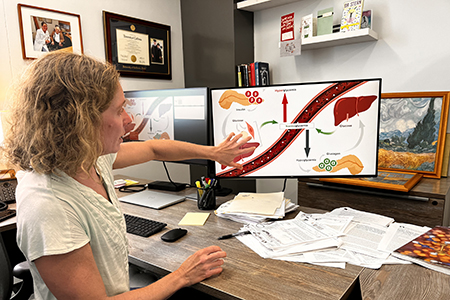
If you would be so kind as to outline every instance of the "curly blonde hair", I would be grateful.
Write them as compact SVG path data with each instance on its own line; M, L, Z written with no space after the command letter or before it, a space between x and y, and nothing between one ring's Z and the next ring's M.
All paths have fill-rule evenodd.
M13 164L25 170L33 170L42 174L49 174L58 171L62 171L72 177L81 170L86 171L95 165L97 159L102 153L103 149L100 129L102 121L102 113L108 108L119 85L119 74L111 64L103 63L85 55L57 51L46 55L35 61L26 69L14 91L13 102L9 119L10 129L6 134L2 151L7 159Z

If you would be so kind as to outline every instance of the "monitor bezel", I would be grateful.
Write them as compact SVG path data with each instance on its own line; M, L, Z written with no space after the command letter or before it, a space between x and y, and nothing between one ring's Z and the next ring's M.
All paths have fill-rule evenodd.
M207 125L206 132L207 137L207 142L205 146L212 146L212 130L211 132L212 121L211 117L212 111L210 97L210 88L202 86L200 87L177 88L159 89L131 90L124 91L125 98L142 98L147 97L156 92L167 92L168 94L179 91L186 90L203 90L205 93L205 117ZM206 159L187 159L185 160L170 160L166 162L200 166L205 166L210 174L212 174L210 171L214 165L213 161ZM145 140L141 140L139 141L127 141L124 143L133 142L141 142ZM138 96L134 95L139 92Z
M378 114L377 135L379 138L380 130L380 121L382 82L382 78L375 77L377 78L349 79L330 80L322 81L316 81L295 83L277 84L273 84L265 86L252 86L230 87L210 88L209 92L210 92L209 98L211 111L211 141L212 145L216 144L215 138L213 133L214 131L212 93L216 90L228 90L226 89L236 90L257 88L276 87L285 87L316 84L329 84L345 82L362 81L379 81L378 100L380 104L378 106ZM213 161L209 170L212 176L222 179L235 179L239 178L256 179L278 179L286 178L290 179L307 178L351 178L378 177L378 165L375 170L375 174L353 175L331 175L323 176L319 175L277 176L261 176L263 175L254 176L250 175L246 176L226 176L228 177L217 176L216 165ZM378 137L376 144L377 150L379 147L379 139ZM376 152L376 160L378 163L378 150Z

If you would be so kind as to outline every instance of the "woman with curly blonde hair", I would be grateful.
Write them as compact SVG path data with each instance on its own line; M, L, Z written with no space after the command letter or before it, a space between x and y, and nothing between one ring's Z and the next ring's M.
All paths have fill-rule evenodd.
M16 193L17 207L17 243L29 262L34 281L36 299L105 299L109 297L128 299L166 299L178 290L196 283L221 272L225 252L215 245L196 252L183 263L179 269L150 285L133 291L129 291L128 266L128 246L125 223L114 188L112 169L125 167L153 160L179 160L199 158L215 160L222 164L239 167L232 159L255 149L238 149L249 140L239 135L231 135L218 146L203 146L177 141L163 140L123 143L122 137L134 128L130 118L124 110L125 100L117 71L109 64L105 64L87 56L57 51L46 55L32 63L25 72L17 86L10 118L11 128L7 133L2 151L9 161L22 169L18 174L19 181Z

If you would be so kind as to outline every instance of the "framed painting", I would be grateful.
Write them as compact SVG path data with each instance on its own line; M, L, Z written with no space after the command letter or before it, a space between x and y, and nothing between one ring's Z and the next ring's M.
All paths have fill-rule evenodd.
M408 93L383 93L381 102L378 165L379 170L387 170L419 173L426 177L435 178L441 178L441 173L446 135L450 92L410 92Z
M105 38L105 47L107 60L113 64L122 76L137 77L142 77L172 80L171 65L171 49L170 26L147 21L103 11L104 30Z
M80 15L56 10L33 6L22 4L18 4L18 11L23 59L35 59L42 55L51 51L65 51L79 53L83 53L83 48Z
M406 172L380 171L377 177L348 178L320 178L321 181L343 184L361 186L372 188L393 190L403 192L408 192L412 188L420 181L424 174Z

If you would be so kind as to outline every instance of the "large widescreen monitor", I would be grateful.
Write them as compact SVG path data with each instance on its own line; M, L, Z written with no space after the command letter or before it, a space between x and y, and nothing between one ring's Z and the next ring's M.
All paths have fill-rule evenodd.
M210 132L210 118L208 110L208 102L209 92L207 87L200 87L198 88L166 89L154 90L126 91L123 93L129 101L124 110L129 114L135 124L134 129L123 139L126 141L143 141L153 139L167 139L183 141L204 145L211 145ZM191 160L179 161L183 163L208 166L208 160L195 159Z
M243 147L256 147L253 153L234 159L243 165L242 170L215 163L215 176L220 178L235 177L271 177L275 178L308 177L320 177L377 176L377 170L381 85L381 79L364 79L327 82L319 82L253 87L211 89L213 136L213 143L217 146L230 132L248 134L252 139Z

